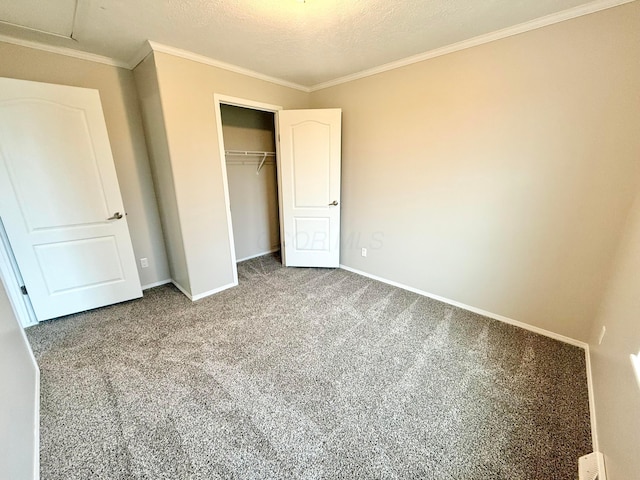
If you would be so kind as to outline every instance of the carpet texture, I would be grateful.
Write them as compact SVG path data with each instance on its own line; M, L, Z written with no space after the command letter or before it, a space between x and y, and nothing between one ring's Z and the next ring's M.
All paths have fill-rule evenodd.
M142 299L43 323L27 330L42 373L41 434L41 479L350 479L577 479L577 457L592 451L584 354L581 349L341 270L283 268L276 256L265 256L239 264L239 286L193 304L171 285L148 290Z

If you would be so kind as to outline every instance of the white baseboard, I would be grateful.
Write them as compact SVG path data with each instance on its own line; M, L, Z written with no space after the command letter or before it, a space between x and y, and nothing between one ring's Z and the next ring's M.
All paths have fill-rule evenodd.
M245 261L262 256L276 252L280 250L280 246L276 246L278 247L274 247L270 250L259 253L239 259L236 259L236 263L239 263Z
M232 282L232 283L225 285L209 291L196 295L192 297L192 301L196 301L215 294L228 289L234 287L238 285L238 282Z
M191 300L192 300L192 297L190 293L175 280L173 279L172 278L171 283L177 288L186 296Z
M340 268L396 287L460 308L490 318L540 334L571 345L586 349L589 345L584 342L519 321L500 315L490 312L433 294L390 280L340 264Z
M233 282L229 284L221 286L221 287L195 295L191 295L188 291L177 282L175 280L171 280L171 282L177 288L186 296L192 301L196 301L212 295L233 287L237 286L238 284L237 282Z
M167 279L149 284L144 285L141 287L143 291L146 290L159 286L167 284L172 283L172 279Z
M587 343L585 350L585 358L588 390L591 430L593 452L599 452L599 443L597 431L597 427L595 403L594 389L591 364L590 348Z

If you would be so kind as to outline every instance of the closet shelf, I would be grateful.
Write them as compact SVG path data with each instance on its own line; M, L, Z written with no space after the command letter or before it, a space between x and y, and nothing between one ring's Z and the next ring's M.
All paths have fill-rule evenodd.
M259 151L253 151L233 150L225 150L225 154L231 156L265 156L269 157L271 156L275 156L275 152Z
M225 150L225 155L230 156L250 156L263 157L256 171L256 175L258 175L268 157L275 157L275 152L259 151L253 151L231 150Z

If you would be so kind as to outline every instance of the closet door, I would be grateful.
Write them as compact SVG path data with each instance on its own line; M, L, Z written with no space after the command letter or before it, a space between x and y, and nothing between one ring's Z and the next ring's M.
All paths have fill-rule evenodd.
M279 154L278 174L280 178L280 201L282 258L285 266L317 267L339 267L340 252L340 183L341 161L341 109L315 109L311 110L285 110L278 112Z

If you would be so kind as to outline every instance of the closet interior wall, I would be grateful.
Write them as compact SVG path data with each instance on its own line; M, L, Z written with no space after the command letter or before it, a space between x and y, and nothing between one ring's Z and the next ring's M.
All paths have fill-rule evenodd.
M275 251L280 250L276 163L274 154L265 158L260 155L242 155L226 154L226 165L236 258L238 262ZM273 113L222 104L221 108L224 145L225 151L275 152L275 129Z

